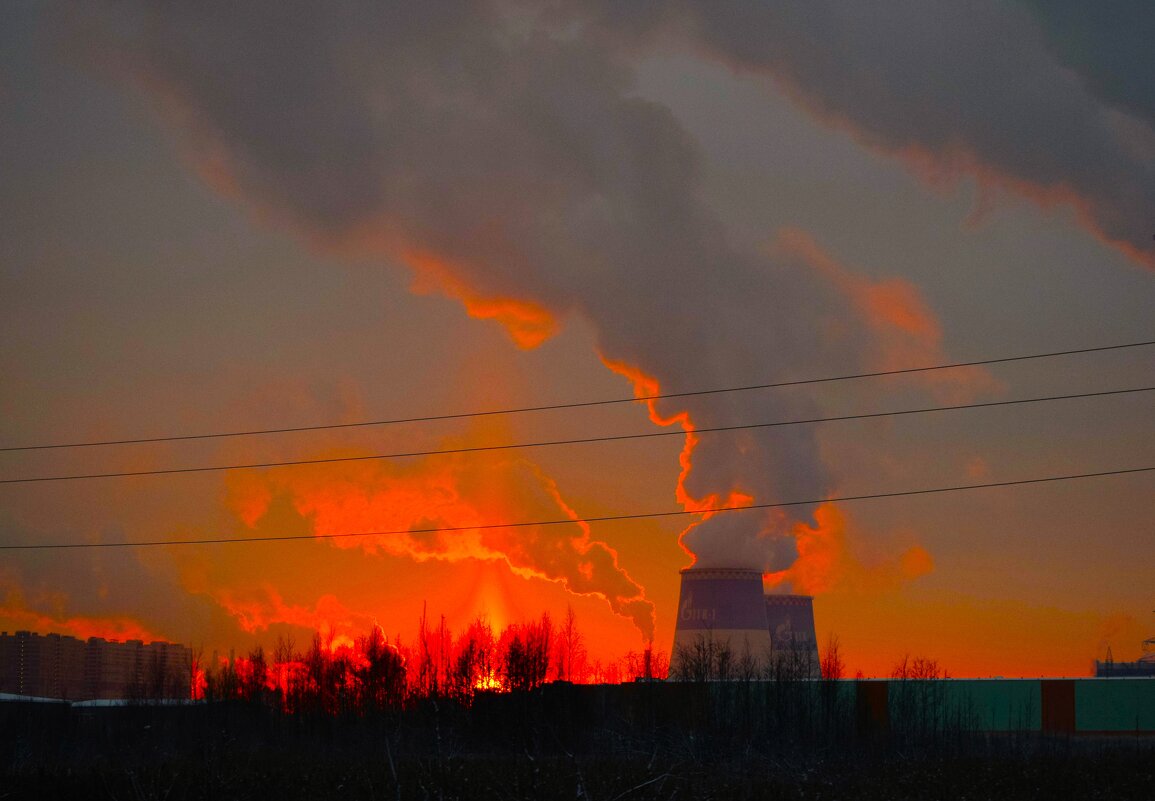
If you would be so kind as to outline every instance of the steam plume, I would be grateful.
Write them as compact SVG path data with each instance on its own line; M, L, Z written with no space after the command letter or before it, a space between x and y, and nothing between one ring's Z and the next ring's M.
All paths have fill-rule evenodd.
M542 342L569 316L582 316L596 328L600 356L618 370L666 391L742 381L809 377L815 369L856 370L888 349L877 322L840 281L798 249L773 256L736 248L700 197L699 150L668 109L632 94L631 51L619 41L558 26L559 15L530 13L486 2L341 3L338 7L277 1L242 4L141 4L131 23L120 25L115 43L130 74L160 100L206 180L321 246L409 266L422 289L434 288L460 300L473 316L497 319L523 348ZM690 508L751 498L761 502L827 498L833 487L811 432L800 426L771 433L746 431L687 440L678 497ZM700 562L782 570L796 557L790 533L812 510L713 516L689 533L685 541ZM743 393L654 404L654 418L699 427L812 415L816 411L802 394ZM712 45L748 60L777 50L748 43L701 6L699 35ZM624 28L639 37L663 16L649 6L648 17ZM917 327L894 335L901 341L932 341ZM781 22L802 26L799 12L784 11ZM789 74L808 87L809 70ZM731 5L749 18L755 5Z
M1068 205L1089 231L1142 265L1155 267L1151 228L1155 213L1155 96L1151 81L1138 78L1152 74L1150 9L1142 3L1111 4L1110 10L1087 3L987 0L962 4L941 0L896 0L867 4L804 0L692 0L659 4L578 0L560 4L565 22L583 24L606 40L635 47L665 28L734 69L766 75L824 123L847 130L864 146L897 156L935 183L970 176L983 187L1000 188L1046 206Z
M420 561L503 560L516 574L561 583L570 593L602 597L614 612L632 621L646 640L654 638L654 608L642 589L618 563L617 553L605 543L591 538L587 523L514 528L469 529L523 519L576 519L576 514L565 504L555 484L532 463L508 455L482 454L480 458L435 458L402 467L386 464L364 464L340 471L285 469L262 475L235 476L230 485L231 502L249 525L256 525L276 497L286 497L320 536L359 531L406 531L410 533L332 540L334 545L406 557ZM250 631L254 621L269 617L281 622L307 618L309 611L290 608L264 588L259 595L270 595L270 602L250 604L251 612L233 596L224 604ZM416 533L411 530L441 526L463 529L451 532Z

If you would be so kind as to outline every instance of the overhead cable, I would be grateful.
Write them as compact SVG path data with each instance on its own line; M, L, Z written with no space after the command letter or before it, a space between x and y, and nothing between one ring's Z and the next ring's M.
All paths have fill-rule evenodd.
M682 435L685 430L675 429L639 433L452 448L365 455L161 469L0 479L0 485L6 485L198 473L383 460L574 445L645 439ZM1104 391L910 409L792 420L698 428L692 429L694 436L726 432L900 416L1090 398L1155 391L1155 386Z
M409 423L419 423L592 407L788 387L882 377L1016 362L1082 354L1105 352L1155 345L1155 340L1128 343L933 365L804 379L649 395L521 407L341 423L192 434L10 446L0 446L0 452L9 452L110 446L212 439L386 426Z
M679 510L526 521L519 521L459 526L430 527L358 532L260 536L243 538L222 537L218 538L71 543L0 544L0 551L146 547L266 543L270 542L324 540L421 534L449 533L485 530L662 518L707 514L730 513L800 506L936 494L1077 480L1134 474L1155 471L1155 466L1142 467L984 483L844 496L795 501L755 504L733 507L716 507L694 510Z

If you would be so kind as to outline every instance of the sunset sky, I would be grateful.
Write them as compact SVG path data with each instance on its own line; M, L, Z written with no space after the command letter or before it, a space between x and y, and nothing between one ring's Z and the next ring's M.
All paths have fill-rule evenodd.
M760 384L1155 340L1155 33L1147 4L1052 2L609 2L605 0L267 3L8 3L0 6L0 447L144 438L430 416ZM236 544L0 552L0 629L172 640L223 652L322 630L355 637L373 625L412 641L423 608L458 632L481 614L497 627L573 607L593 658L672 644L680 569L692 564L761 568L768 587L813 594L820 642L836 633L849 670L884 676L904 654L935 658L954 676L1087 675L1095 658L1134 659L1155 628L1155 472L964 492L693 516L246 544L245 538L453 527L798 501L1155 466L1155 392L987 409L605 443L250 470L0 485L0 545L237 538ZM628 404L373 427L133 445L0 452L0 479L343 457L733 425L1155 386L1155 346L975 368Z

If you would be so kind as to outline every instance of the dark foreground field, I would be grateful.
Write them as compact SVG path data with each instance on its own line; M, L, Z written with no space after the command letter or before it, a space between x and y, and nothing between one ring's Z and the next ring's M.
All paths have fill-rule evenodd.
M186 757L136 767L113 761L76 770L63 766L16 772L4 776L0 799L98 798L103 799L258 799L262 801L331 799L598 799L864 799L1152 799L1152 752L1127 751L1095 754L1042 754L1013 759L955 758L798 763L750 759L688 763L648 758L495 756L396 760L392 768L385 754L362 758L322 755L296 757L275 753L209 759Z
M128 801L206 799L567 799L605 801L635 799L1149 799L1155 797L1155 738L1139 736L1098 737L1043 735L1036 732L983 733L967 726L966 716L926 706L894 719L885 731L869 728L840 697L809 689L700 687L596 691L561 689L479 698L470 707L433 699L402 709L338 715L301 711L289 715L265 703L237 702L183 706L144 705L116 708L0 703L0 799L100 798Z
M1125 750L1096 753L1044 753L1010 759L974 757L795 762L751 758L690 763L664 758L490 756L435 759L398 758L391 766L385 754L353 758L347 755L291 755L274 752L221 757L188 756L138 765L114 760L77 769L62 765L10 772L4 776L0 799L168 799L172 801L207 799L313 800L318 799L598 799L864 799L1152 799L1152 751Z

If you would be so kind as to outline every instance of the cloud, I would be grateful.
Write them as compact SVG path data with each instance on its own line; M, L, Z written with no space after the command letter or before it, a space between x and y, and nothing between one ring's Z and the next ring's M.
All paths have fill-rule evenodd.
M1108 4L1091 4L1070 0L1021 0L1022 5L1029 9L1046 36L1046 47L1061 63L1078 74L1088 90L1103 101L1144 120L1148 125L1155 124L1155 83L1139 78L1155 73L1155 51L1151 46L1155 28L1152 24L1150 5L1140 0L1117 0Z
M883 371L948 363L949 359L942 345L942 332L939 320L916 285L896 275L874 280L858 268L841 263L804 231L788 229L781 232L773 247L781 259L798 259L815 272L817 278L826 283L830 294L820 327L831 340L831 348L854 340L863 351L862 362L869 370ZM962 403L999 390L1002 386L982 367L969 367L912 374L901 379L924 388L944 402Z
M6 628L31 630L36 632L66 634L82 639L97 637L112 640L139 640L145 642L161 641L168 639L156 633L135 617L127 615L78 615L68 613L59 607L68 606L68 598L58 595L53 600L57 610L38 608L39 604L30 602L24 590L11 579L1 578L0 585L4 595L0 604L0 619Z
M332 593L320 596L312 608L302 605L288 604L274 587L266 583L257 587L245 588L218 588L210 591L213 600L232 616L243 631L252 633L266 630L273 624L285 624L317 632L340 632L346 636L360 628L366 628L373 623L368 616L352 614Z
M129 549L90 549L18 552L0 561L0 629L66 634L80 638L98 637L121 640L136 639L144 641L177 640L184 632L183 624L197 612L195 605L173 597L167 576ZM76 531L39 531L27 528L12 519L0 515L0 527L9 542L65 541L78 539ZM92 543L105 539L105 534L85 532ZM110 530L106 539L122 539L123 532ZM141 598L148 599L148 609L141 609Z
M966 176L985 188L1001 188L1043 206L1071 207L1086 230L1139 263L1155 268L1151 223L1155 212L1155 93L1146 77L1152 70L1150 12L1140 3L1106 6L1076 2L907 0L860 4L823 0L689 0L661 5L608 3L604 0L573 0L564 19L570 24L583 24L605 40L636 49L664 33L743 73L767 76L824 124L845 130L863 146L900 159L933 184L948 184Z
M699 148L668 109L633 93L633 50L621 45L631 36L641 41L662 15L652 6L621 12L617 37L564 26L578 5L522 6L463 1L440 3L349 3L331 7L279 2L196 5L126 4L122 23L92 45L156 100L205 180L265 219L290 228L315 246L362 260L408 266L417 291L443 293L459 300L471 315L500 322L520 347L536 347L574 315L591 323L605 363L666 391L809 377L817 370L854 371L894 348L882 342L926 339L931 316L909 285L838 284L798 254L776 256L737 248L701 197ZM688 438L676 497L691 507L713 499L751 498L763 502L826 498L833 488L812 431L798 427ZM811 507L767 514L713 516L683 537L701 561L780 570L794 558L792 527L810 520ZM655 418L681 421L688 429L814 416L814 403L803 394L738 393L655 403ZM750 55L732 40L739 32L701 11L700 35L712 46ZM816 323L835 318L837 308L853 336L833 337Z
M912 545L896 557L879 560L867 560L858 554L863 537L847 514L835 504L829 503L818 507L815 525L798 524L793 532L798 544L799 558L786 570L771 574L766 579L771 586L787 583L793 591L812 595L837 590L860 593L875 593L888 590L932 572L934 568L934 559L922 545Z
M592 537L589 528L564 501L555 483L535 465L518 457L494 452L472 456L432 457L409 463L366 463L334 469L287 468L230 477L229 503L250 527L258 524L276 499L285 498L318 536L363 532L393 532L381 535L327 540L335 547L406 557L418 561L504 561L517 575L560 583L571 593L601 597L615 613L632 621L647 640L653 638L654 608L642 588L619 563L617 552L606 543ZM491 528L495 524L537 520L574 520L563 524ZM229 610L244 609L230 596ZM456 528L452 531L425 531L421 529ZM245 613L243 620L265 619Z

